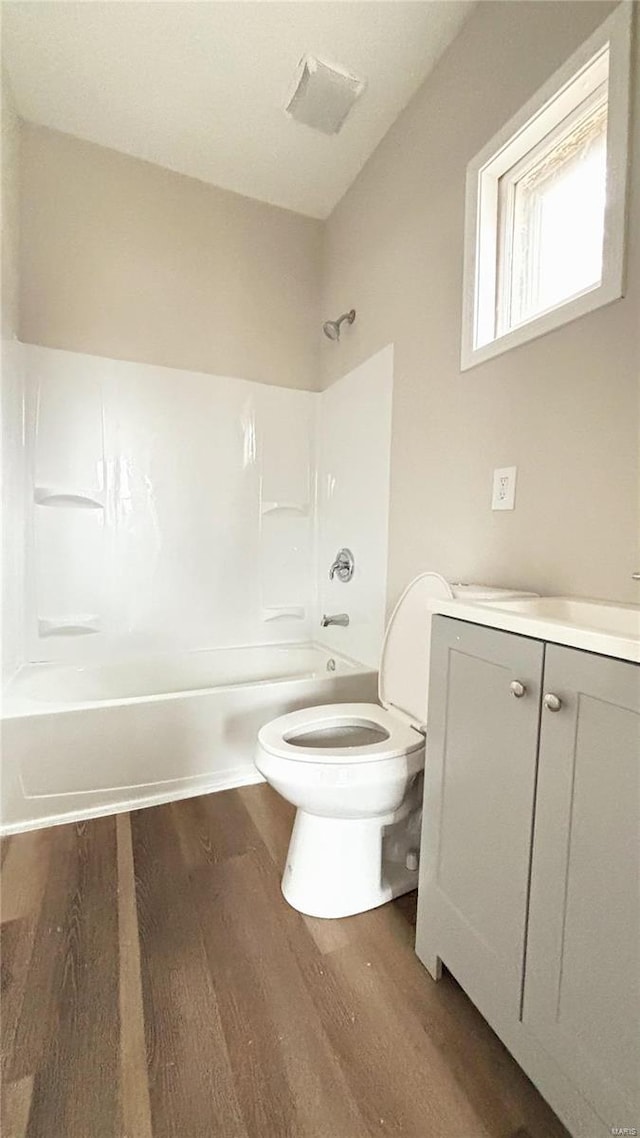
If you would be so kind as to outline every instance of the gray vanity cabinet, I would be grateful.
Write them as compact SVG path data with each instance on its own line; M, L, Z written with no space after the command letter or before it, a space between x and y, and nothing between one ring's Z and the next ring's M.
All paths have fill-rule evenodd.
M433 620L430 694L416 951L436 979L443 961L577 1138L597 1138L617 1127L640 1128L640 881L639 874L640 666L437 615Z
M543 706L532 869L523 1018L546 1050L553 1055L611 1127L640 1127L640 934L638 817L640 802L640 666L550 644L546 649L544 690L559 697L561 705L556 714Z
M433 975L437 975L441 958L477 1005L495 1024L520 1016L524 956L544 646L541 642L443 617L432 618L428 738L425 774L425 822L422 839L416 949Z

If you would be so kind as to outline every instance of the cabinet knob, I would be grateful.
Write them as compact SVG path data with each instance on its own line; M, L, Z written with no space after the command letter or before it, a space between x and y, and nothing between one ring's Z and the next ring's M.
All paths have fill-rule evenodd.
M510 685L510 691L512 695L516 698L521 698L525 695L526 691L526 686L521 682L517 680L513 680Z
M562 706L562 701L558 696L552 693L546 693L544 696L543 701L545 708L550 711L555 712L559 711Z

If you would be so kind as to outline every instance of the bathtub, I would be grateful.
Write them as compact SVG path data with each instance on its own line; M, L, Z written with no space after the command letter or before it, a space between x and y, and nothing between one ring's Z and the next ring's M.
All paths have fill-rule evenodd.
M185 652L85 667L48 664L23 665L5 690L2 711L2 832L6 833L119 811L261 781L252 760L257 732L264 723L287 712L320 703L376 701L376 671L314 645L280 645Z

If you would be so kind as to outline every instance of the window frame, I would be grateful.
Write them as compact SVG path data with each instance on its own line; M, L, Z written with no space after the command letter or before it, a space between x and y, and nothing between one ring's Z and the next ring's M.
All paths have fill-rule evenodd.
M633 10L632 0L622 0L621 4L467 165L465 214L461 370L465 370L560 327L624 295L625 240L628 152L630 119L631 34ZM602 282L501 334L498 328L498 270L500 246L499 182L500 178L547 139L574 108L576 87L586 75L583 99L589 98L603 80L604 70L598 70L598 60L604 60L608 48L607 191L604 226Z
M587 285L578 292L573 293L544 310L518 321L514 320L512 286L515 269L515 256L513 246L513 235L516 222L516 204L518 184L543 156L555 147L575 122L583 118L601 103L603 95L608 98L606 79L592 90L562 121L557 124L498 179L498 227L495 338L505 335L516 328L531 323L547 312L563 306L578 296L601 286L598 282Z

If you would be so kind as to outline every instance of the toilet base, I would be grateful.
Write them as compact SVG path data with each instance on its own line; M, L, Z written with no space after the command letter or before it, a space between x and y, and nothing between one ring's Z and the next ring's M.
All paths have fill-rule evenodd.
M380 906L395 897L417 888L418 873L416 868L406 869L406 856L416 858L419 843L421 810L417 809L363 819L324 817L297 810L282 882L282 894L291 906L306 915L323 918L338 918L356 914Z

